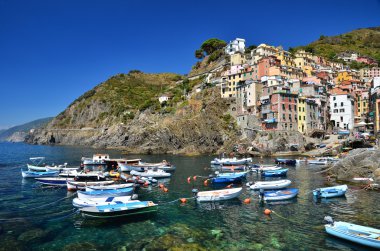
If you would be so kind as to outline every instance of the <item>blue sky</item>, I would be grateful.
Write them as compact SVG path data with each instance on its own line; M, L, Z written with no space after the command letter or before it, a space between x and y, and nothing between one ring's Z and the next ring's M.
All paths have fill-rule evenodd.
M56 115L63 110L75 99L83 93L115 74L137 69L147 72L166 72L187 73L195 61L194 52L204 40L213 37L229 40L239 37L247 39L247 45L265 43L286 47L303 45L315 40L321 35L333 35L347 32L354 29L380 25L380 1L372 0L356 2L340 1L234 1L133 1L63 0L51 1L37 0L33 1L0 0L0 84L2 92L0 100L0 128L21 124L36 119Z

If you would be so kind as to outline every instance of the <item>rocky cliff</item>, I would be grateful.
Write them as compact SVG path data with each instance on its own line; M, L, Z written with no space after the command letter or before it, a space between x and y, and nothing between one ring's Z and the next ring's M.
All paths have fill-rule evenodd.
M129 152L138 153L162 153L189 154L212 153L220 151L237 140L239 133L234 119L227 112L227 104L220 96L218 88L207 89L200 92L192 92L192 87L198 83L184 81L181 85L175 84L178 76L171 74L151 74L133 73L125 75L118 75L103 83L76 100L64 111L43 129L36 130L28 137L27 142L37 144L85 145L96 147L122 148ZM167 93L172 99L162 106L157 101L160 93ZM184 89L189 91L187 98L181 97Z
M328 170L330 175L337 178L339 180L345 180L350 181L353 177L374 178L378 183L380 180L380 161L379 163L380 155L380 150L355 149L351 151L348 155L335 164Z

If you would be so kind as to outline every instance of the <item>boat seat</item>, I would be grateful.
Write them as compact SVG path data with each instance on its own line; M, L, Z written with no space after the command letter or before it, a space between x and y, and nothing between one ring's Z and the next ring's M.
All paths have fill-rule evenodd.
M106 202L112 202L114 198L115 197L108 197L106 200Z

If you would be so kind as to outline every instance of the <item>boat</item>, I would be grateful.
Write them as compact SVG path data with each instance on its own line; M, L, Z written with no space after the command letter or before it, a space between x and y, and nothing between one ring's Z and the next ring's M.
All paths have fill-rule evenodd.
M89 185L91 186L86 186L85 190L87 191L102 190L109 190L125 188L132 187L134 186L134 184L128 183L126 184L122 184L104 185L95 186Z
M263 192L262 198L263 196L264 201L275 201L286 200L294 198L298 195L299 190L296 188L291 188L282 190L269 191Z
M251 182L247 183L247 185L250 189L255 190L262 189L266 190L273 189L273 190L278 189L282 189L289 186L291 183L291 181L289 180L277 180L275 181L265 181Z
M51 166L46 166L46 170L48 171L52 171L67 172L77 170L81 167L67 167L67 163L63 164L65 165Z
M55 177L44 177L40 178L35 178L35 180L44 185L55 186L66 187L67 185L67 181L73 181L74 179L75 178Z
M101 186L110 185L114 183L115 182L111 180L109 181L76 181L75 179L72 181L67 181L67 189L71 191L79 190L83 190L86 189L86 186Z
M273 170L277 170L282 169L282 167L275 165L262 165L254 164L249 167L251 167L251 171L257 171L255 172L259 171L264 170L262 171Z
M224 166L224 165L219 168L223 171L228 171L232 172L239 171L244 171L246 170L246 166L245 165L241 165L235 166L236 165L228 166Z
M196 198L198 202L221 201L226 200L233 199L239 196L242 192L243 191L241 187L239 188L234 188L228 189L216 190L197 192L196 194Z
M141 159L133 159L129 160L120 160L117 162L121 172L129 172L133 170L136 171L141 171L139 172L145 171L149 169L156 168L165 171L170 172L175 171L176 167L165 160L161 162L157 163L153 163L141 162Z
M124 159L122 160L118 160L117 163L121 172L129 172L133 170L134 170L134 165L139 164L141 160L142 159ZM140 170L139 168L137 171Z
M92 181L96 181L103 180L106 178L103 172L93 171L83 171L71 170L73 171L63 172L58 175L61 177L75 177L78 181L80 180L85 181L83 180Z
M130 171L130 174L133 175L143 177L161 178L164 178L171 177L171 174L159 169L155 168L156 169L150 169L143 172L136 171L134 170Z
M311 159L307 161L308 164L313 165L326 165L328 164L328 160L325 158L317 158L315 159Z
M320 188L313 190L313 195L317 197L318 198L330 198L335 197L344 196L348 188L347 185L341 185L339 186Z
M278 169L280 170L275 170L261 171L261 175L265 177L282 177L287 175L288 169Z
M124 203L106 205L91 207L85 207L80 209L80 211L84 217L97 218L108 218L123 217L133 215L151 213L157 211L157 207L158 205L151 201L132 201Z
M294 159L290 159L276 158L275 161L276 164L283 164L292 166L296 165L297 161Z
M133 187L126 187L128 188L115 189L105 190L83 191L79 191L77 192L79 200L80 199L96 198L103 197L107 197L126 196L130 195L133 193L134 189Z
M220 158L215 158L215 159L211 161L211 165L243 165L248 164L252 162L252 158L246 158L238 159L235 157L233 158L224 158L218 159Z
M103 171L106 169L107 165L107 161L111 160L108 154L94 154L92 158L82 157L81 162L81 168L82 166L83 170L96 171Z
M126 203L132 199L132 196L121 196L117 197L106 197L96 198L84 199L74 198L72 202L73 206L76 207L80 208L85 207L89 207L105 205L114 204Z
M246 176L248 172L227 173L220 173L216 172L217 176L212 178L211 177L211 182L214 183L240 183L245 176Z
M325 225L325 229L328 234L353 242L366 246L371 247L376 249L380 249L380 230L373 228L340 221L334 222L331 217L327 216L325 218L329 223Z
M247 171L245 172L239 172L227 173L223 173L215 172L218 178L245 178L248 172Z
M28 170L31 171L49 171L58 169L62 168L66 168L67 164L68 163L66 163L62 165L54 166L55 165L50 166L43 163L45 161L45 157L33 157L28 159L33 163L31 164L27 164Z
M49 171L43 172L27 171L21 170L22 176L24 178L28 178L45 177L49 177L58 176L59 172L57 171Z

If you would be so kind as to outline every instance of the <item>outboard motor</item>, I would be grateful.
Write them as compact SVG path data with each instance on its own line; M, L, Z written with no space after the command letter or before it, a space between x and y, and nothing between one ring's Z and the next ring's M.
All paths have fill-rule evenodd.
M193 189L192 190L193 196L196 197L197 197L198 191L199 190L195 188Z
M321 191L318 187L318 189L316 189L317 195L316 194L317 198L321 198Z
M259 192L259 196L262 201L264 198L264 189L260 189Z
M325 216L324 219L324 221L328 223L329 224L333 225L334 223L334 221L332 217L330 216Z
M138 195L137 194L133 194L131 197L131 200L137 200L138 199Z

